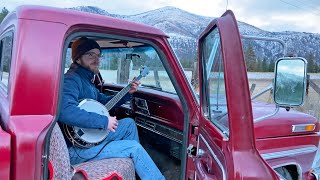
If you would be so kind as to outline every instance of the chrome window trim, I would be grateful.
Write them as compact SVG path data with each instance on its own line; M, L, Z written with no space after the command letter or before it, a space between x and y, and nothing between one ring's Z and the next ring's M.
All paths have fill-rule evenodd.
M262 156L264 160L268 160L273 159L285 157L298 155L303 154L311 153L317 151L317 147L313 145L308 147L302 148L293 149L284 151L280 151L269 153L265 153L260 155Z
M15 32L16 34L14 27L7 28L9 29L5 31L1 34L0 35L0 41L1 41L7 37L10 36L12 36L12 42L10 58L11 58L9 64L10 64L8 74L8 80L6 85L2 80L3 70L2 53L2 49L0 49L0 84L0 89L5 93L5 97L9 98L8 97L9 91L11 87L10 75L14 72L11 72L12 65L14 56L13 51L13 49L15 45ZM3 48L3 46L0 47Z

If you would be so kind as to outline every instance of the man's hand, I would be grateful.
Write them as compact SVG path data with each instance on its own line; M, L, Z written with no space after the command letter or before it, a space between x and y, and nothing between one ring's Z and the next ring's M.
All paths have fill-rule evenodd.
M113 132L115 132L118 126L118 122L116 118L117 117L108 116L108 129Z
M130 95L131 94L137 91L138 87L141 83L141 82L136 80L136 78L135 76L131 82L130 81L131 87L129 91Z

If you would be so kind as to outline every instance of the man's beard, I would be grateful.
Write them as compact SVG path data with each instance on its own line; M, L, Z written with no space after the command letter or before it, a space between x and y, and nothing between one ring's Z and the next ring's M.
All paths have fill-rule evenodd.
M82 63L81 66L82 66L87 69L94 73L94 74L98 74L99 72L99 65L93 64L95 63L88 65L86 65Z
M92 72L94 72L94 74L98 74L99 72L99 68L94 69Z
M99 72L99 66L92 66L94 67L91 66L87 67L87 68L95 74L98 74Z

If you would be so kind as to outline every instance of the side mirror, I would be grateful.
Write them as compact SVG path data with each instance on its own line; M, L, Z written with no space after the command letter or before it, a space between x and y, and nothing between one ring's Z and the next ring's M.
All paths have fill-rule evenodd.
M284 57L286 58L281 58L276 61L275 66L275 73L273 93L274 102L280 106L292 107L290 106L298 106L303 105L306 88L306 77L307 79L306 72L307 62L304 58L298 57Z

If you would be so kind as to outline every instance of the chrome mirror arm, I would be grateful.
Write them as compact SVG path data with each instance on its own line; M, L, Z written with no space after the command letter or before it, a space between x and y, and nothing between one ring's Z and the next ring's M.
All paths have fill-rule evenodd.
M276 108L273 113L267 115L254 119L254 122L258 122L273 116L278 113L280 108L279 105L276 105ZM272 84L270 85L265 89L259 93L255 95L250 99L253 100L263 94L273 89L273 85Z
M255 95L250 99L253 100L263 94L267 92L268 91L273 89L273 85L272 84L270 85L265 89L259 93Z
M280 108L279 109L279 105L276 105L276 108L273 113L267 115L254 119L254 123L259 122L263 120L273 116L278 113Z

